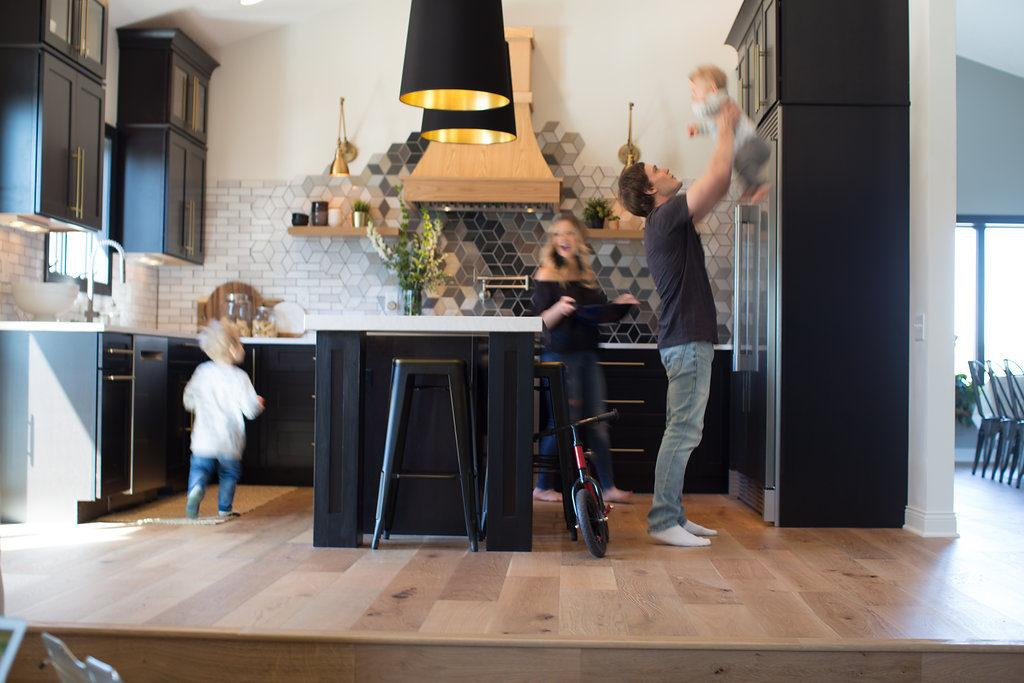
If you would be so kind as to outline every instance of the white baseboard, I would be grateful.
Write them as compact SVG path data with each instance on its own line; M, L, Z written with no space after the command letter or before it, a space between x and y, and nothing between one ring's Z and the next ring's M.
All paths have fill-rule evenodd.
M923 537L930 538L958 538L956 516L954 512L927 512L908 505L905 511L905 522L904 529Z

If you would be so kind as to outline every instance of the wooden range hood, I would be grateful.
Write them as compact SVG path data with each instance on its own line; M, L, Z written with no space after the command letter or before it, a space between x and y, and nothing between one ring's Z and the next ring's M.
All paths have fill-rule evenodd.
M478 145L431 142L417 166L404 182L404 196L407 201L434 206L449 206L453 208L475 207L498 210L516 208L555 208L560 202L561 180L553 176L540 151L532 125L531 57L534 33L532 27L506 27L505 34L509 45L517 139L510 143Z

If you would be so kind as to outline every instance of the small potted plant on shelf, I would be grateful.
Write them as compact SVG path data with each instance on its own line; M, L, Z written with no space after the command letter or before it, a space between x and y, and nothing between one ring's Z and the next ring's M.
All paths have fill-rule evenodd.
M408 210L403 201L401 205L402 217L397 242L388 245L372 221L368 221L368 234L378 255L388 269L396 274L399 282L401 312L406 315L419 315L422 311L423 291L446 281L445 262L438 245L442 230L441 219L431 216L425 209L421 209L421 220L418 229L410 229Z
M363 228L367 225L369 216L370 206L368 202L361 200L355 200L352 204L352 213L353 227L357 229Z
M611 205L609 201L600 197L596 197L587 201L583 213L584 220L588 228L593 229L602 229L607 221L618 220L618 216L613 214Z

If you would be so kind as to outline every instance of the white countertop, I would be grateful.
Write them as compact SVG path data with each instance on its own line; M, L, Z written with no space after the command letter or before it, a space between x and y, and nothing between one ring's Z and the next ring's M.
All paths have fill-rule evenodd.
M604 349L644 350L657 350L658 347L656 343L603 343L598 346ZM732 350L732 344L714 344L714 350Z
M430 315L408 316L358 315L315 315L306 316L307 329L317 331L361 331L371 333L454 334L504 332L513 333L538 333L542 331L541 317L481 316L438 316Z
M195 333L128 326L113 326L100 322L91 322L0 321L0 331L34 332L97 333L113 333L195 340L199 336ZM243 337L242 342L247 345L270 344L282 344L311 345L316 343L315 333L308 332L300 337Z

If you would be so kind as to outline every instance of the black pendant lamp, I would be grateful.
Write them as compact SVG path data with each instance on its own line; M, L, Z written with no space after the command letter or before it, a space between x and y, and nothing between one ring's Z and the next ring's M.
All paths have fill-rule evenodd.
M463 111L478 111L498 108L509 104L512 98L501 0L412 0L400 94L400 100L407 104L427 109Z
M490 144L512 142L517 136L514 102L510 102L506 106L480 111L447 111L428 109L424 110L421 132L421 136L429 140L444 143L471 144ZM509 58L508 43L503 41L506 62ZM511 92L511 74L506 87Z

